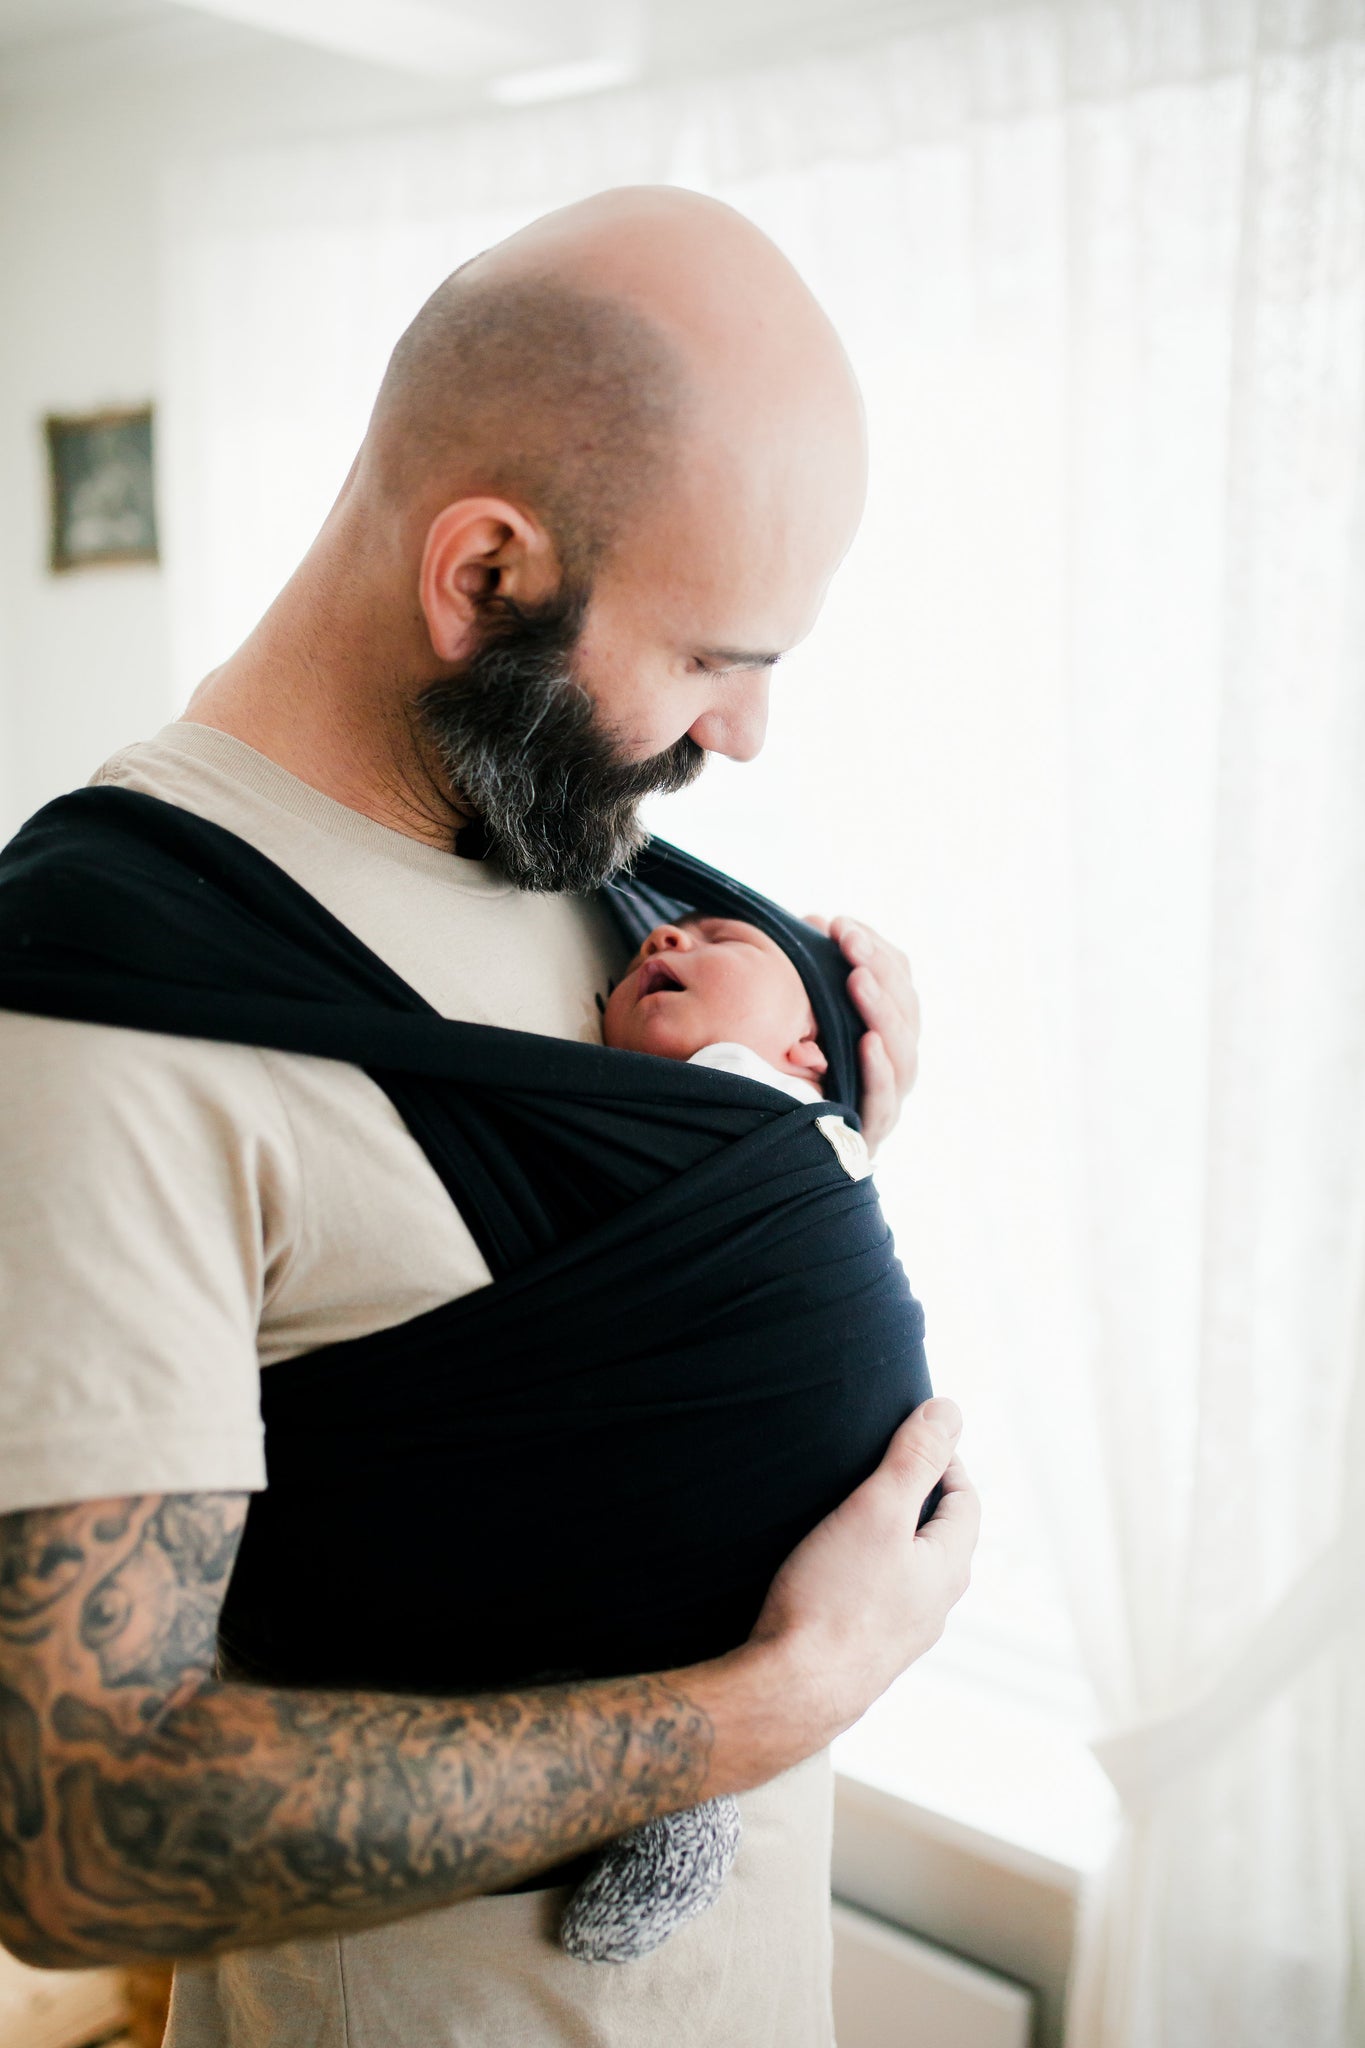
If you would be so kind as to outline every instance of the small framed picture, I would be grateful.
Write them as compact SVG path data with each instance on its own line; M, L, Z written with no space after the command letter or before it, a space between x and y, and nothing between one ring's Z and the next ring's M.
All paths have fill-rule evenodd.
M57 572L98 564L159 561L155 512L152 446L152 410L149 406L70 417L49 416L45 422L49 461L51 505L50 567Z

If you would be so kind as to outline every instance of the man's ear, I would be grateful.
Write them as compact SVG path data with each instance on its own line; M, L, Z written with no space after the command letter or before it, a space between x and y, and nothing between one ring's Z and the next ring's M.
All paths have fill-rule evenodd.
M479 609L494 593L526 606L541 602L556 592L561 574L550 537L534 518L509 502L493 497L470 497L451 502L435 515L427 531L419 574L418 596L435 656L444 664L454 664L470 653L476 643Z
M792 1071L817 1085L828 1070L828 1062L816 1038L813 1022L810 1030L787 1051L787 1064Z

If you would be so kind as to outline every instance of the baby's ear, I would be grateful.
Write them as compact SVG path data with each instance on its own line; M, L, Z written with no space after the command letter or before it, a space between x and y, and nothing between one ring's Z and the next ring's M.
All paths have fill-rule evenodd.
M817 1040L814 1023L809 1032L788 1050L787 1061L792 1070L814 1083L818 1083L828 1070L828 1062Z

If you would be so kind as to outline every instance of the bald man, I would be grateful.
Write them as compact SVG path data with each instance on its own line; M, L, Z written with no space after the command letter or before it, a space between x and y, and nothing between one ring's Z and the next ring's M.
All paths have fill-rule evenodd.
M953 1454L957 1411L934 1401L901 1429L881 1469L787 1562L749 1643L689 1670L459 1701L273 1691L215 1667L215 1623L251 1491L264 1485L257 1375L278 1361L398 1323L488 1282L475 1242L386 1096L361 1071L330 1061L10 1014L0 1027L0 1935L22 1957L52 1967L177 1957L171 2048L570 2048L829 2048L829 1743L935 1638L966 1580L977 1506ZM837 338L786 260L739 215L691 194L617 192L546 218L447 279L398 343L352 473L309 555L249 639L201 688L184 720L109 761L95 779L199 812L266 852L446 1016L589 1041L622 950L594 892L640 844L639 799L690 780L711 752L746 761L761 747L772 664L808 632L861 513L864 456L859 398ZM743 1795L744 1848L720 1903L650 1958L617 1971L575 1963L552 1940L564 1892L539 1875L644 1820L726 1791ZM875 1143L912 1078L917 1026L907 968L875 935L837 923L864 1018L864 1110ZM945 1503L917 1537L919 1506L946 1469ZM478 1557L449 1557L442 1574L478 1573Z

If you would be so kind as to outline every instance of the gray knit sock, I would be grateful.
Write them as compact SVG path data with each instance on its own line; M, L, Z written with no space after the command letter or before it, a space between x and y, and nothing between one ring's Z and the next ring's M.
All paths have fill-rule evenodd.
M681 1926L714 1904L736 1855L741 1831L740 1813L735 1798L725 1795L693 1808L645 1823L610 1845L567 1902L560 1929L561 1944L570 1955L585 1962L629 1962L651 1953Z

